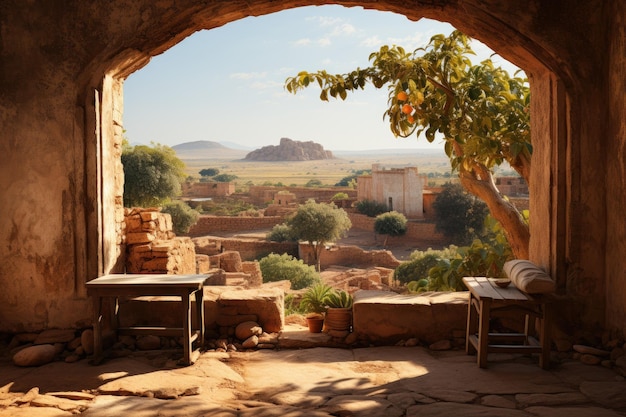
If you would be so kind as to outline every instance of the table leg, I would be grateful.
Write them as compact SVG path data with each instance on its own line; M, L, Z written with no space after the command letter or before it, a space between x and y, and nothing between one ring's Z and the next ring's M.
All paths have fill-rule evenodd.
M191 301L190 294L191 293L187 292L181 295L183 307L184 314L183 321L183 342L184 356L183 360L185 365L191 365L191 354L192 350L191 333Z
M203 288L201 288L195 293L196 307L197 321L199 329L199 343L201 347L204 347L205 339L204 309L203 292Z
M489 323L491 304L491 299L480 299L479 329L478 332L478 364L480 368L486 368L487 365L489 334Z
M465 348L467 354L473 354L475 350L473 345L470 341L470 336L471 336L477 333L477 327L476 312L475 307L473 303L474 296L470 293L469 295L468 306L467 322L466 331L466 343Z
M93 320L94 346L94 356L93 363L96 364L100 362L103 356L102 339L102 297L95 295L93 297Z

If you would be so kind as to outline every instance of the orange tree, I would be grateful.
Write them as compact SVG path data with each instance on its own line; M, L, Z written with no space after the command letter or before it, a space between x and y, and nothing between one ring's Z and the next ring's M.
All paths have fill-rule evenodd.
M388 107L384 115L389 119L392 132L398 137L406 137L423 134L430 143L440 136L445 142L445 151L466 190L485 201L492 215L501 223L515 256L521 258L528 258L529 229L524 217L498 190L492 176L492 168L506 161L529 183L531 152L529 105L530 91L527 79L509 75L505 70L494 66L490 59L473 66L469 58L473 53L469 45L471 39L455 30L450 36L438 35L432 37L428 45L411 53L398 46L385 46L370 55L371 66L344 74L332 75L323 70L311 73L303 71L286 80L285 87L291 94L316 83L321 89L320 99L327 101L329 97L345 99L348 92L363 89L370 82L375 88L389 87Z

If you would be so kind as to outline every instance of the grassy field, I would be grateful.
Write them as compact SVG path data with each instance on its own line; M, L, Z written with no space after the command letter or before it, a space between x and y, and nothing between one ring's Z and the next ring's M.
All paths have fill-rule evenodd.
M450 171L449 159L444 155L431 153L427 154L393 154L389 153L376 156L368 155L346 155L330 160L266 162L225 159L189 159L181 158L187 164L186 171L190 176L199 177L198 172L205 168L218 168L221 173L232 174L238 177L236 181L239 187L250 182L256 185L261 185L267 182L274 184L280 182L286 185L303 185L313 179L318 180L325 185L333 185L345 177L352 175L356 170L371 169L372 164L378 163L387 166L417 166L420 173L426 174L430 172L443 174Z

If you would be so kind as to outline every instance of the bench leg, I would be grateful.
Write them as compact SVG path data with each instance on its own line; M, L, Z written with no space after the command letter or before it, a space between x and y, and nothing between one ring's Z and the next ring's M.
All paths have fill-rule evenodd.
M491 299L481 299L480 304L478 338L478 349L477 360L479 368L486 368L487 365L489 334L489 323L491 304Z
M541 356L540 354L539 364L542 369L548 369L550 365L551 339L551 315L550 308L546 302L541 307L543 311L543 318L541 324L540 338L541 350Z

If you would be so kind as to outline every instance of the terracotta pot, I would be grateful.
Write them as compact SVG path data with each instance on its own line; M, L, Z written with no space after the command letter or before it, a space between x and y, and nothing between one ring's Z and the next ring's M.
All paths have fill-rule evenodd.
M352 308L328 308L326 312L325 321L325 326L326 330L349 331L351 327L352 323Z
M307 317L306 319L309 330L312 333L321 333L324 323L324 318L322 317Z

